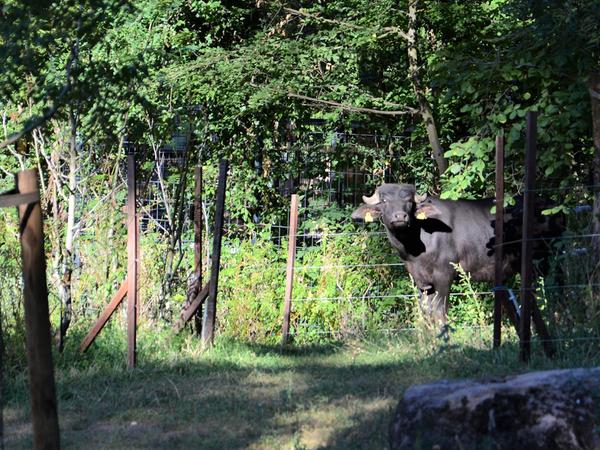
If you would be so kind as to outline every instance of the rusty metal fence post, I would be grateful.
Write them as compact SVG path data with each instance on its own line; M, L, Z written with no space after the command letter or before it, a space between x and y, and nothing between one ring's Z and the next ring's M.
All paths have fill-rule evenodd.
M495 273L494 306L493 335L493 347L499 347L501 343L501 331L502 305L505 301L506 295L506 291L501 287L504 283L503 270L503 263L504 219L504 139L500 136L496 136L496 200L495 205L496 209L495 214Z
M138 222L136 214L136 163L134 153L128 153L127 178L128 194L127 198L128 250L128 257L127 319L128 356L127 361L130 369L135 367L137 360L136 337L137 339L137 317L138 295L138 279L137 275L138 263L138 246L137 242L138 238Z
M293 288L294 270L294 266L296 251L296 238L298 219L298 194L293 194L291 198L290 217L289 222L288 253L286 275L285 298L282 337L282 345L286 344L289 338L290 318Z
M213 242L213 247L211 259L211 268L208 297L203 317L202 332L202 341L204 346L211 346L214 339L214 330L216 318L216 307L220 266L221 246L223 230L228 164L228 160L221 160L220 163L218 184L215 215L215 226Z

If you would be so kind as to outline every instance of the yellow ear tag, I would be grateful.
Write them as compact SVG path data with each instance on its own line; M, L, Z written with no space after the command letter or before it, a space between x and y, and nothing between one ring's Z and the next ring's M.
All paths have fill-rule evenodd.
M370 212L367 212L364 217L364 221L368 223L373 222L374 220L374 219Z
M425 213L421 211L417 213L416 218L419 220L425 220L427 217Z

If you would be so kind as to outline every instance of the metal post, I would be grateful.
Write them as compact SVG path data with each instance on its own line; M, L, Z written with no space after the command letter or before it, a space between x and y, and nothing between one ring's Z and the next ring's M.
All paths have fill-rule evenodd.
M140 298L139 267L141 259L140 256L140 216L136 211L135 219L136 239L136 254L135 258L136 262L136 289L137 287L136 296L136 301L135 305L136 315L136 327L139 322L140 310L141 312Z
M50 337L50 328L43 227L41 206L39 202L18 205L20 237L22 250L23 280L27 356L29 371L29 381L34 449L60 449L59 429ZM17 173L17 190L23 194L38 193L36 170L28 170Z
M202 211L202 164L199 162L195 169L194 213L194 269L196 285L200 291L202 284L202 242L203 226L202 222L203 218ZM202 326L202 306L200 306L196 312L194 318L196 333L201 336Z
M525 362L530 359L531 345L531 315L532 305L535 300L533 289L532 233L534 214L534 193L536 165L536 144L537 116L535 112L529 111L526 118L526 143L525 166L525 189L523 205L522 246L521 277L521 296L522 302L520 320L520 359Z
M286 276L284 315L282 334L282 346L287 343L289 336L290 317L293 287L295 257L296 253L296 238L298 219L298 198L297 194L293 194L291 198L290 217L289 221L288 254Z
M82 342L79 350L81 353L85 352L89 348L106 324L116 309L121 303L127 294L128 285L129 285L127 278L121 285L117 292L103 311Z
M588 86L591 103L592 121L592 129L594 149L592 165L590 172L593 187L591 192L593 196L591 229L592 237L591 243L592 251L595 255L600 255L600 73L591 73L588 79ZM600 271L595 270L590 281L592 285L592 294L594 298L600 298Z
M216 306L220 265L221 244L223 231L224 213L228 164L228 160L221 160L220 164L215 215L215 226L213 242L213 250L211 260L211 267L209 293L203 318L202 331L202 341L205 346L212 345L214 337L214 329L216 317Z
M128 194L127 201L128 244L128 271L127 279L128 283L127 294L127 314L128 324L127 328L128 346L128 367L131 369L135 367L137 358L136 345L137 317L136 307L138 294L137 285L137 267L138 269L137 239L138 235L137 230L136 205L136 168L135 155L131 152L128 156L127 175Z
M506 296L506 290L499 288L504 284L503 261L504 221L504 142L503 137L497 135L496 140L496 200L495 204L496 208L495 215L495 283L494 296L493 347L499 347L501 343L501 323L502 303L504 303Z

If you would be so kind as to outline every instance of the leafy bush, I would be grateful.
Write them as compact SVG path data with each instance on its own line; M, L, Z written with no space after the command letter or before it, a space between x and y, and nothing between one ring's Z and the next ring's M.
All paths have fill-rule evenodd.
M0 331L2 335L5 352L3 363L8 370L14 367L23 365L25 356L25 338L23 306L20 245L18 239L18 229L16 213L12 210L0 209Z

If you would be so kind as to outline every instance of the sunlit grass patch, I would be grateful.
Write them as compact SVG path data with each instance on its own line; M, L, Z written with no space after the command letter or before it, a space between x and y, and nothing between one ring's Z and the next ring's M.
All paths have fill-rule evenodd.
M555 360L546 360L540 347L535 343L531 364L518 363L518 341L506 327L502 348L491 350L491 327L458 327L451 329L446 339L439 337L439 331L420 326L410 331L365 336L360 339L304 347L252 344L218 337L212 350L203 351L197 338L190 335L175 336L169 329L141 331L139 365L134 371L125 369L124 332L116 325L83 356L78 355L74 344L56 359L56 374L62 439L66 448L91 449L154 448L158 449L189 448L246 448L261 449L284 448L385 448L388 426L398 399L409 385L444 378L488 378L538 369L600 365L600 354L597 344L589 343L579 348L561 347ZM7 380L5 418L7 448L31 448L31 435L28 414L26 376L17 372Z

